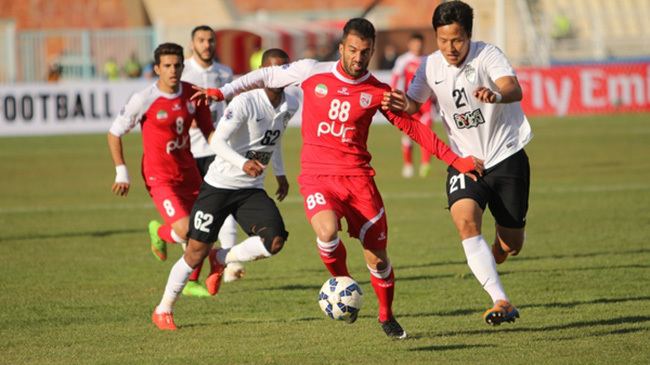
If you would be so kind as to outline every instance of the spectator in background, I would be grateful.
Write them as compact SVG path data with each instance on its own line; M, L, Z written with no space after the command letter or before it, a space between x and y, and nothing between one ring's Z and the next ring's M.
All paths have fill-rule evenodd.
M397 56L397 51L394 45L389 43L384 46L382 57L380 61L379 68L383 70L389 70L394 67Z
M119 79L120 75L120 70L115 58L111 57L105 62L103 69L105 78L109 80L115 80Z
M142 74L142 67L137 57L135 52L132 52L129 58L126 62L123 68L125 75L129 78L140 78Z
M259 68L260 68L262 59L263 51L260 46L255 46L256 51L252 53L249 60L249 64L250 70L255 70Z
M48 69L47 80L49 82L58 82L61 77L62 69L62 67L57 63L51 63Z

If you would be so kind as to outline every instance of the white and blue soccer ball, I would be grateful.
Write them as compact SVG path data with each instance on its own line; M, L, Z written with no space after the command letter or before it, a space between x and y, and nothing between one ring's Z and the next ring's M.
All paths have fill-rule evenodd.
M321 288L319 295L319 304L323 312L330 318L336 320L341 320L349 322L354 322L362 306L363 299L363 294L361 288L357 282L351 278L346 276L339 276L328 279Z

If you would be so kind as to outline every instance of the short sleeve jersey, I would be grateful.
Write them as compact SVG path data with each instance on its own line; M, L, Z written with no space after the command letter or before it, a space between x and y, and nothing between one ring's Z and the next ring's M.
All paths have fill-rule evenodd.
M303 94L302 128L301 173L309 175L374 175L374 169L370 166L371 156L367 148L367 142L370 123L380 104L384 92L391 89L388 85L379 81L369 72L357 79L350 79L339 70L339 62L319 62L308 58L282 66L267 67L239 78L222 89L226 96L257 87L281 87L293 84L300 84Z
M408 90L409 85L422 61L423 57L418 56L410 52L406 52L398 57L392 70L392 80L391 85L394 89L400 87L404 90ZM397 85L401 79L401 85Z
M410 98L419 102L424 102L435 94L449 139L452 150L462 157L472 155L484 160L486 169L491 167L522 149L532 138L531 128L519 102L505 104L501 103L493 104L483 103L474 98L473 93L480 85L496 91L495 80L507 76L515 76L515 72L503 53L495 46L481 42L471 42L469 52L463 64L457 67L448 63L439 50L428 56L418 69L407 93Z
M263 189L265 173L255 178L245 174L242 168L247 159L256 159L265 165L272 164L275 175L284 175L284 168L282 159L281 138L290 120L299 109L299 101L295 97L285 93L283 100L278 107L274 108L263 89L257 89L238 95L231 101L219 122L213 138L223 138L230 148L223 152L219 152L210 166L205 178L206 182L214 187L226 189L257 188ZM212 146L216 143L213 139Z
M233 80L233 73L230 68L214 61L208 68L204 68L197 63L194 58L190 58L184 61L184 68L181 80L198 86L204 88L217 88L222 86ZM191 151L194 157L197 158L214 155L214 152L209 146L206 140L198 128L190 128ZM212 101L210 104L210 109L215 127L217 122L222 115L226 106L226 102L220 102Z
M209 109L205 105L197 106L190 99L194 91L189 84L181 82L178 93L172 94L164 93L154 84L132 96L116 118L110 129L110 133L116 136L124 135L139 123L141 125L143 145L142 171L145 182L148 186L154 186L160 184L178 185L183 183L186 179L200 177L198 170L190 151L190 139L188 131L193 120L196 119L200 129L207 135L213 130Z

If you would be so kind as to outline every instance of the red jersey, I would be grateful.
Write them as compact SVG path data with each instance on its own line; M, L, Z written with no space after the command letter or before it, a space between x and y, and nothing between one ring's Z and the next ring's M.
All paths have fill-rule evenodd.
M418 69L422 62L423 57L408 52L399 56L396 60L395 65L392 70L391 85L392 89L397 89L401 88L405 93L408 92L409 87ZM418 113L425 114L430 113L432 104L431 98L430 98L422 104ZM421 115L414 115L415 119L420 119Z
M281 66L266 67L245 75L221 88L224 97L229 98L239 93L256 88L267 87L273 88L284 87L291 84L300 84L303 91L301 171L302 175L374 175L376 171L370 166L371 156L367 149L367 141L370 124L375 113L380 109L383 93L391 89L388 85L379 81L369 72L357 79L352 79L345 75L339 62L318 62L309 58ZM432 131L409 117L400 118L391 113L382 112L390 121L437 156L443 156L440 142Z
M214 130L209 109L205 104L198 106L190 99L194 92L189 83L181 82L178 93L173 94L163 93L155 84L133 95L113 123L109 132L117 136L122 136L133 128L137 123L141 124L143 144L142 171L146 186L154 186L160 184L180 185L187 180L195 181L201 178L190 150L190 139L188 131L194 119L206 138Z

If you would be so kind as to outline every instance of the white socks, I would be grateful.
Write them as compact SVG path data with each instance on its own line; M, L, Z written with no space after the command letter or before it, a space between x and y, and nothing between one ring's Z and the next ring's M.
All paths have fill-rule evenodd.
M272 254L267 250L259 236L252 236L229 249L222 249L217 252L217 259L221 264L226 265L232 262L244 262L251 261L272 256Z
M493 255L487 243L481 234L477 236L468 238L462 241L463 246L467 260L468 265L476 278L485 290L491 297L494 303L498 300L504 300L509 301L501 284Z
M162 299L156 310L157 313L169 313L173 312L173 305L182 291L187 282L189 277L193 270L185 261L183 257L181 257L172 268L169 275Z
M232 215L229 215L225 220L218 234L218 238L220 243L221 248L227 249L232 247L236 244L237 238L237 223Z
M328 256L332 256L330 255L336 250L340 243L340 238L338 238L338 237L333 240L328 242L322 241L317 237L316 242L317 240L317 245L320 251Z
M367 264L367 267L371 275L379 279L385 279L389 277L391 273L392 269L392 267L390 263L389 263L386 268L382 269L384 270L379 270L373 269L369 266Z

